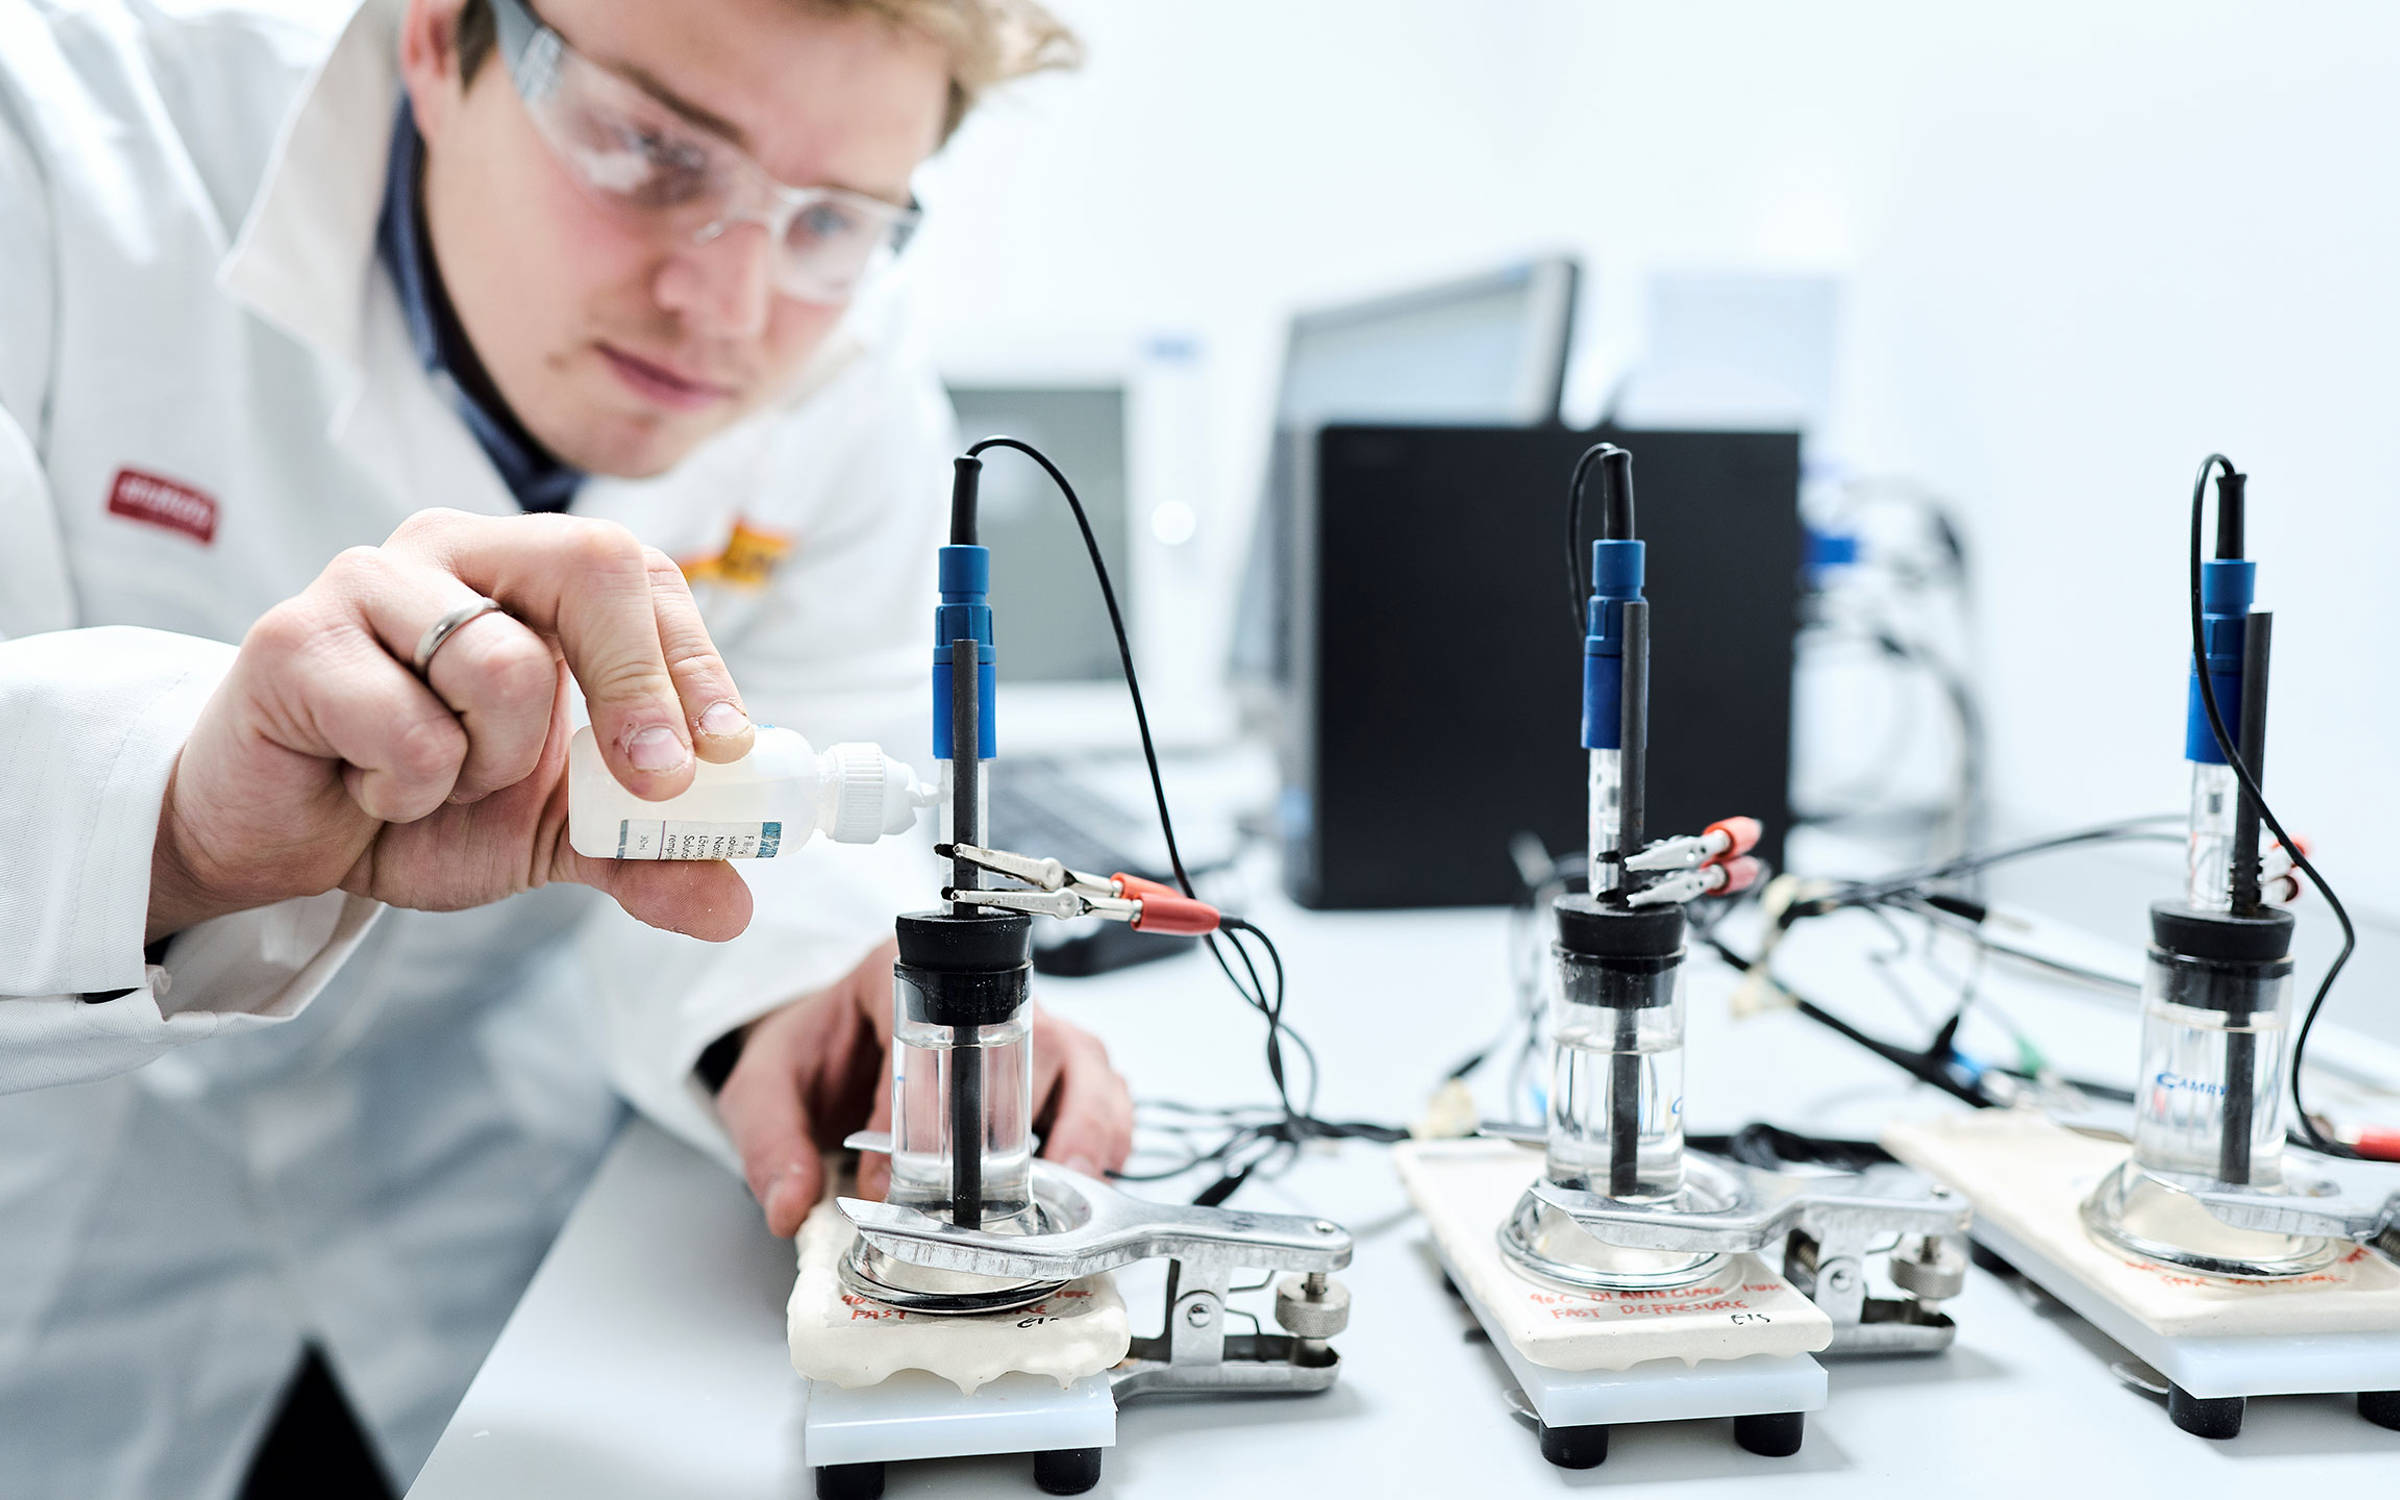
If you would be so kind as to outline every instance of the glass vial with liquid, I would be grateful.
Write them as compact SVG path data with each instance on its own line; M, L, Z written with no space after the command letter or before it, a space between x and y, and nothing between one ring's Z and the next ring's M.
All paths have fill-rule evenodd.
M1026 1233L1040 1228L1031 1182L1032 1108L1030 1026L1031 918L1015 913L961 915L930 911L900 917L891 1075L893 1152L890 1201L961 1226L999 1233Z
M1554 947L1547 1007L1552 1060L1545 1175L1560 1185L1627 1200L1672 1197L1683 1187L1682 1065L1684 1036L1682 914L1680 908L1568 911L1562 902L1560 941Z

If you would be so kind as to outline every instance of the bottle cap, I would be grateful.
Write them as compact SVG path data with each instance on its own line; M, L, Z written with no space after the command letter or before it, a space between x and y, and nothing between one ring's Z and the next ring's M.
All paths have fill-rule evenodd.
M854 742L834 745L825 753L824 764L832 783L832 820L825 832L836 842L873 843L885 835L905 832L914 825L917 807L923 805L913 772L871 743Z

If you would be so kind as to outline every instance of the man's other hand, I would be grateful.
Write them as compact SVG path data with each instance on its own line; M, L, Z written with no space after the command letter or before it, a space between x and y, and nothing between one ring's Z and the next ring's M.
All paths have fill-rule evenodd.
M890 1130L889 1058L895 945L885 944L836 985L786 1005L751 1025L737 1063L717 1096L718 1111L742 1160L746 1179L774 1235L792 1236L825 1191L824 1157L855 1129ZM1034 1125L1045 1156L1096 1177L1121 1166L1132 1148L1133 1105L1125 1082L1113 1069L1098 1038L1035 1007L1032 1021ZM888 1157L873 1153L861 1159L859 1191L872 1199L885 1197L891 1179Z

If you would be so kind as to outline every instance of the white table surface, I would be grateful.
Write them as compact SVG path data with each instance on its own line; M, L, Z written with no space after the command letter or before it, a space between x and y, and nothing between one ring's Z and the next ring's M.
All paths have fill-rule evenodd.
M1239 1203L1338 1217L1359 1237L1341 1383L1317 1398L1130 1402L1097 1494L1212 1497L1249 1484L1265 1493L1514 1495L1673 1480L1675 1496L1899 1493L2025 1497L2029 1483L2073 1483L2072 1494L2372 1493L2400 1478L2400 1435L2361 1421L2348 1397L2290 1397L2254 1401L2239 1439L2211 1444L2172 1428L2159 1401L2126 1389L2110 1371L2123 1352L2057 1305L1978 1270L1951 1311L1962 1334L1943 1356L1832 1363L1832 1395L1794 1458L1763 1459L1734 1447L1727 1422L1619 1428L1604 1466L1580 1474L1550 1467L1507 1402L1504 1368L1441 1287L1418 1223L1381 1148L1349 1144L1315 1151L1288 1178L1244 1188ZM412 1491L417 1500L534 1496L785 1500L814 1493L797 1442L801 1390L786 1357L782 1308L794 1274L789 1244L769 1238L741 1183L638 1120L627 1127L528 1290ZM1415 1113L1445 1068L1491 1037L1507 1013L1504 914L1493 910L1314 915L1261 893L1248 910L1277 937L1291 971L1291 1018L1327 1060L1320 1114L1402 1121ZM1695 960L1686 1095L1695 1130L1723 1129L1754 1119L1866 1135L1895 1113L1953 1106L1791 1012L1733 1021L1728 970ZM1227 1104L1264 1098L1260 1024L1200 954L1090 980L1041 983L1044 1003L1101 1033L1139 1094ZM2059 988L1994 967L1985 990L2069 1072L2124 1081L2135 1065L2132 1001ZM1833 919L1796 929L1777 958L1785 978L1872 1031L1910 1039L1908 1015L1861 960L1874 928ZM989 1457L892 1466L889 1494L1034 1494L1026 1459ZM1129 1284L1139 1328L1155 1326L1155 1301ZM2000 1051L1996 1031L1970 1028L1986 1055Z

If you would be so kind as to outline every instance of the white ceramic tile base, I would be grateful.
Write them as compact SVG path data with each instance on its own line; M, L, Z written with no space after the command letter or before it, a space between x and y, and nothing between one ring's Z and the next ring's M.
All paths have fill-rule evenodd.
M2077 1135L2040 1118L2010 1119L1996 1111L1891 1129L1884 1143L1904 1160L1966 1194L1976 1210L1970 1233L2087 1321L2190 1394L2200 1398L2400 1390L2400 1272L2363 1248L2320 1275L2275 1282L2237 1283L2170 1270L2095 1244L2081 1226L2078 1207L2100 1175L2123 1158L2125 1146Z
M1758 1255L1733 1255L1701 1282L1680 1288L1615 1292L1567 1289L1538 1284L1521 1275L1498 1249L1497 1231L1541 1169L1541 1154L1504 1141L1466 1140L1399 1143L1394 1149L1394 1163L1458 1283L1472 1292L1498 1337L1530 1362L1554 1370L1635 1370L1660 1360L1681 1365L1803 1355L1827 1348L1833 1334L1830 1318Z
M974 1316L934 1316L908 1313L877 1303L846 1288L838 1271L858 1232L829 1196L810 1214L797 1238L798 1273L787 1306L787 1333L796 1372L814 1381L869 1388L904 1370L926 1371L944 1377L963 1393L1012 1371L1040 1375L1056 1384L1107 1371L1125 1357L1131 1339L1127 1312L1111 1276L1105 1273L1076 1281L1026 1309Z

